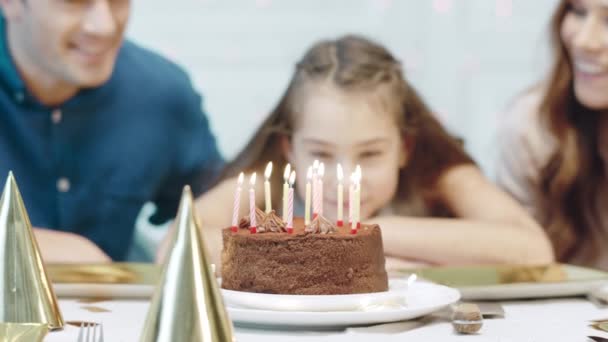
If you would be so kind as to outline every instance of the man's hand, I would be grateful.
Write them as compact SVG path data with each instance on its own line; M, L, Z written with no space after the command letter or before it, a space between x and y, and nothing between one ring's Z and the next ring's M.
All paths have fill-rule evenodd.
M107 263L112 261L110 257L105 254L98 246L88 239L76 234L45 229L38 228L34 228L34 233L43 259L45 263Z

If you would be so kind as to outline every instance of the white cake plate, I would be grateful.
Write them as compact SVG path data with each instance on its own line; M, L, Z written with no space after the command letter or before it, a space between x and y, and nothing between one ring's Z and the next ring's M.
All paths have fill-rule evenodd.
M406 292L407 285L405 280L391 279L389 283L389 291L385 292L356 295L339 295L317 296L261 294L232 291L222 290L224 299L230 316L234 322L257 325L304 327L315 326L320 327L371 324L407 320L423 316L441 309L460 300L460 294L457 290L444 286L426 282L414 282Z

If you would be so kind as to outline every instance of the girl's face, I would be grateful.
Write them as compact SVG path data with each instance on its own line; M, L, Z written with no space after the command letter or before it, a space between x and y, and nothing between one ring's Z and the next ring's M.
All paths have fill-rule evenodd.
M562 22L561 31L561 37L565 45L572 63L575 95L582 104L591 109L608 109L608 0L569 0L569 8Z
M344 170L344 220L348 221L348 198L349 176L359 164L362 169L361 192L361 219L367 219L391 202L397 190L399 171L405 164L406 156L403 140L394 115L384 106L379 96L362 93L348 93L331 86L323 86L313 89L307 89L303 100L295 108L296 123L291 143L285 138L284 148L288 160L297 172L297 190L299 197L304 199L307 169L316 159L325 164L324 189L324 216L331 220L335 220L337 216L337 176L336 167L339 162Z

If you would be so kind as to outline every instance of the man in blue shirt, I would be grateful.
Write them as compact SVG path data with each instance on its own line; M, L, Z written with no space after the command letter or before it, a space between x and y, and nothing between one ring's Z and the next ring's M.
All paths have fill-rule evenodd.
M210 187L222 165L222 159L201 107L201 98L193 89L187 74L171 62L122 38L130 10L130 0L0 0L3 16L0 21L0 175L4 178L12 169L19 185L45 261L83 261L124 260L132 240L135 220L142 205L150 200L159 208L153 218L157 224L172 218L175 214L183 185L190 184L197 195Z

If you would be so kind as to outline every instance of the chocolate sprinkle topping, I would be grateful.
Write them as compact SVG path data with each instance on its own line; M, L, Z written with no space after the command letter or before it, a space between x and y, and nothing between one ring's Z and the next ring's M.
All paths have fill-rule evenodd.
M264 230L257 230L263 232L282 232L286 231L285 228L285 223L279 216L278 217L273 209L269 214L267 214L263 222L259 226Z
M258 231L266 219L266 215L263 211L256 207L256 222L258 227ZM241 218L239 222L239 228L244 229L249 229L250 227L250 219L249 215L246 215Z
M324 217L319 214L305 229L306 233L321 234L335 233L338 232L338 227Z

